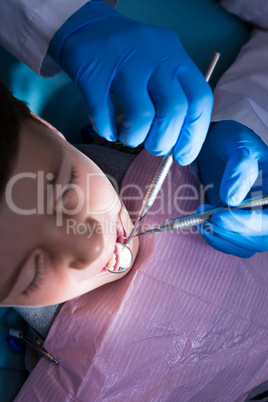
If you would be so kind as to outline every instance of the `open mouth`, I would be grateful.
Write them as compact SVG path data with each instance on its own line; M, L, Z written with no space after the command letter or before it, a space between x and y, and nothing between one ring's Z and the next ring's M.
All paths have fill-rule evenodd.
M111 256L105 266L101 271L100 274L106 274L108 273L107 268L109 271L118 272L119 270L120 254L119 249L117 243L125 244L126 242L127 237L126 232L121 222L118 222L116 226L117 235L115 244L113 252Z
M114 250L111 257L110 258L105 267L106 268L111 271L117 272L119 268L119 260L120 258L119 251L117 243L125 244L126 242L126 233L124 228L120 221L117 225L116 227L117 231L117 236L115 245Z
M117 237L116 242L118 243L125 244L127 239L127 235L125 230L120 220L117 224L116 228L117 230Z
M105 269L107 268L108 270L116 272L117 270L118 272L119 264L119 253L117 244L115 244L115 247L113 253L105 267Z

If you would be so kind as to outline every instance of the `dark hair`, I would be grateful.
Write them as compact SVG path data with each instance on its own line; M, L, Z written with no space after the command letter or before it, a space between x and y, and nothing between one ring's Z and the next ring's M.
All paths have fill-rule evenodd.
M22 121L27 118L33 118L29 109L25 102L22 101L15 98L7 87L0 81L0 196L2 195L9 176L14 165L18 151L19 145L19 134Z

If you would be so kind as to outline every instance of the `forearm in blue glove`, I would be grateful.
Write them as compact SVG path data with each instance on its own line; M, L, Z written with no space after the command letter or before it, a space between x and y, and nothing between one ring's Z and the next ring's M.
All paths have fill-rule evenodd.
M174 156L178 163L185 165L189 164L197 157L206 135L210 119L212 104L212 93L202 74L188 56L174 32L136 22L123 16L102 1L90 1L77 12L61 27L52 40L48 53L73 80L82 92L87 106L89 117L95 131L108 140L113 141L119 138L123 144L134 147L145 141L145 149L156 155L166 154L174 146ZM113 104L110 96L113 92L121 106L124 117L121 133L117 133Z
M222 202L234 206L239 205L245 198L268 194L268 148L258 135L242 124L232 121L222 121L216 123L212 123L206 140L199 157L199 167L202 180L207 189L207 195L210 203L216 205ZM198 229L208 243L213 247L223 252L241 257L249 257L258 252L264 252L268 250L268 209L248 211L240 209L215 213L208 224Z

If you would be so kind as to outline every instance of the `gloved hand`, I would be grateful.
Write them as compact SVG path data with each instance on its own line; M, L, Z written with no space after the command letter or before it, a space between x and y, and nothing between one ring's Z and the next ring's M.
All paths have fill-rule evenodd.
M145 140L145 148L154 155L164 155L175 145L174 156L178 163L185 165L189 164L197 157L206 135L209 124L213 98L212 93L202 74L188 56L174 32L136 22L123 16L102 1L91 1L81 8L61 27L52 40L48 53L73 80L82 92L87 106L89 117L95 131L108 140L114 142L118 137L113 105L110 94L114 93L121 106L124 119L119 139L124 144L135 148Z
M199 164L200 172L203 183L207 188L206 192L210 203L216 205L222 202L232 206L239 205L245 198L250 198L268 193L268 147L257 134L245 126L234 121L222 121L212 123L206 140L199 156ZM257 252L264 252L268 250L268 209L260 210L231 210L215 213L209 222L197 228L209 244L216 249L225 253L243 257L250 257ZM205 209L212 207L208 205Z

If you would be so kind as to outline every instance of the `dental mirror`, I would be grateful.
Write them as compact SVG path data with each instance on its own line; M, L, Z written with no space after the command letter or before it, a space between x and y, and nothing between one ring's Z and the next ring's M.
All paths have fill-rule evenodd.
M113 255L109 261L105 268L108 272L115 274L120 274L126 271L131 267L133 260L133 256L132 252L129 247L124 244L120 243L116 243L115 250Z

